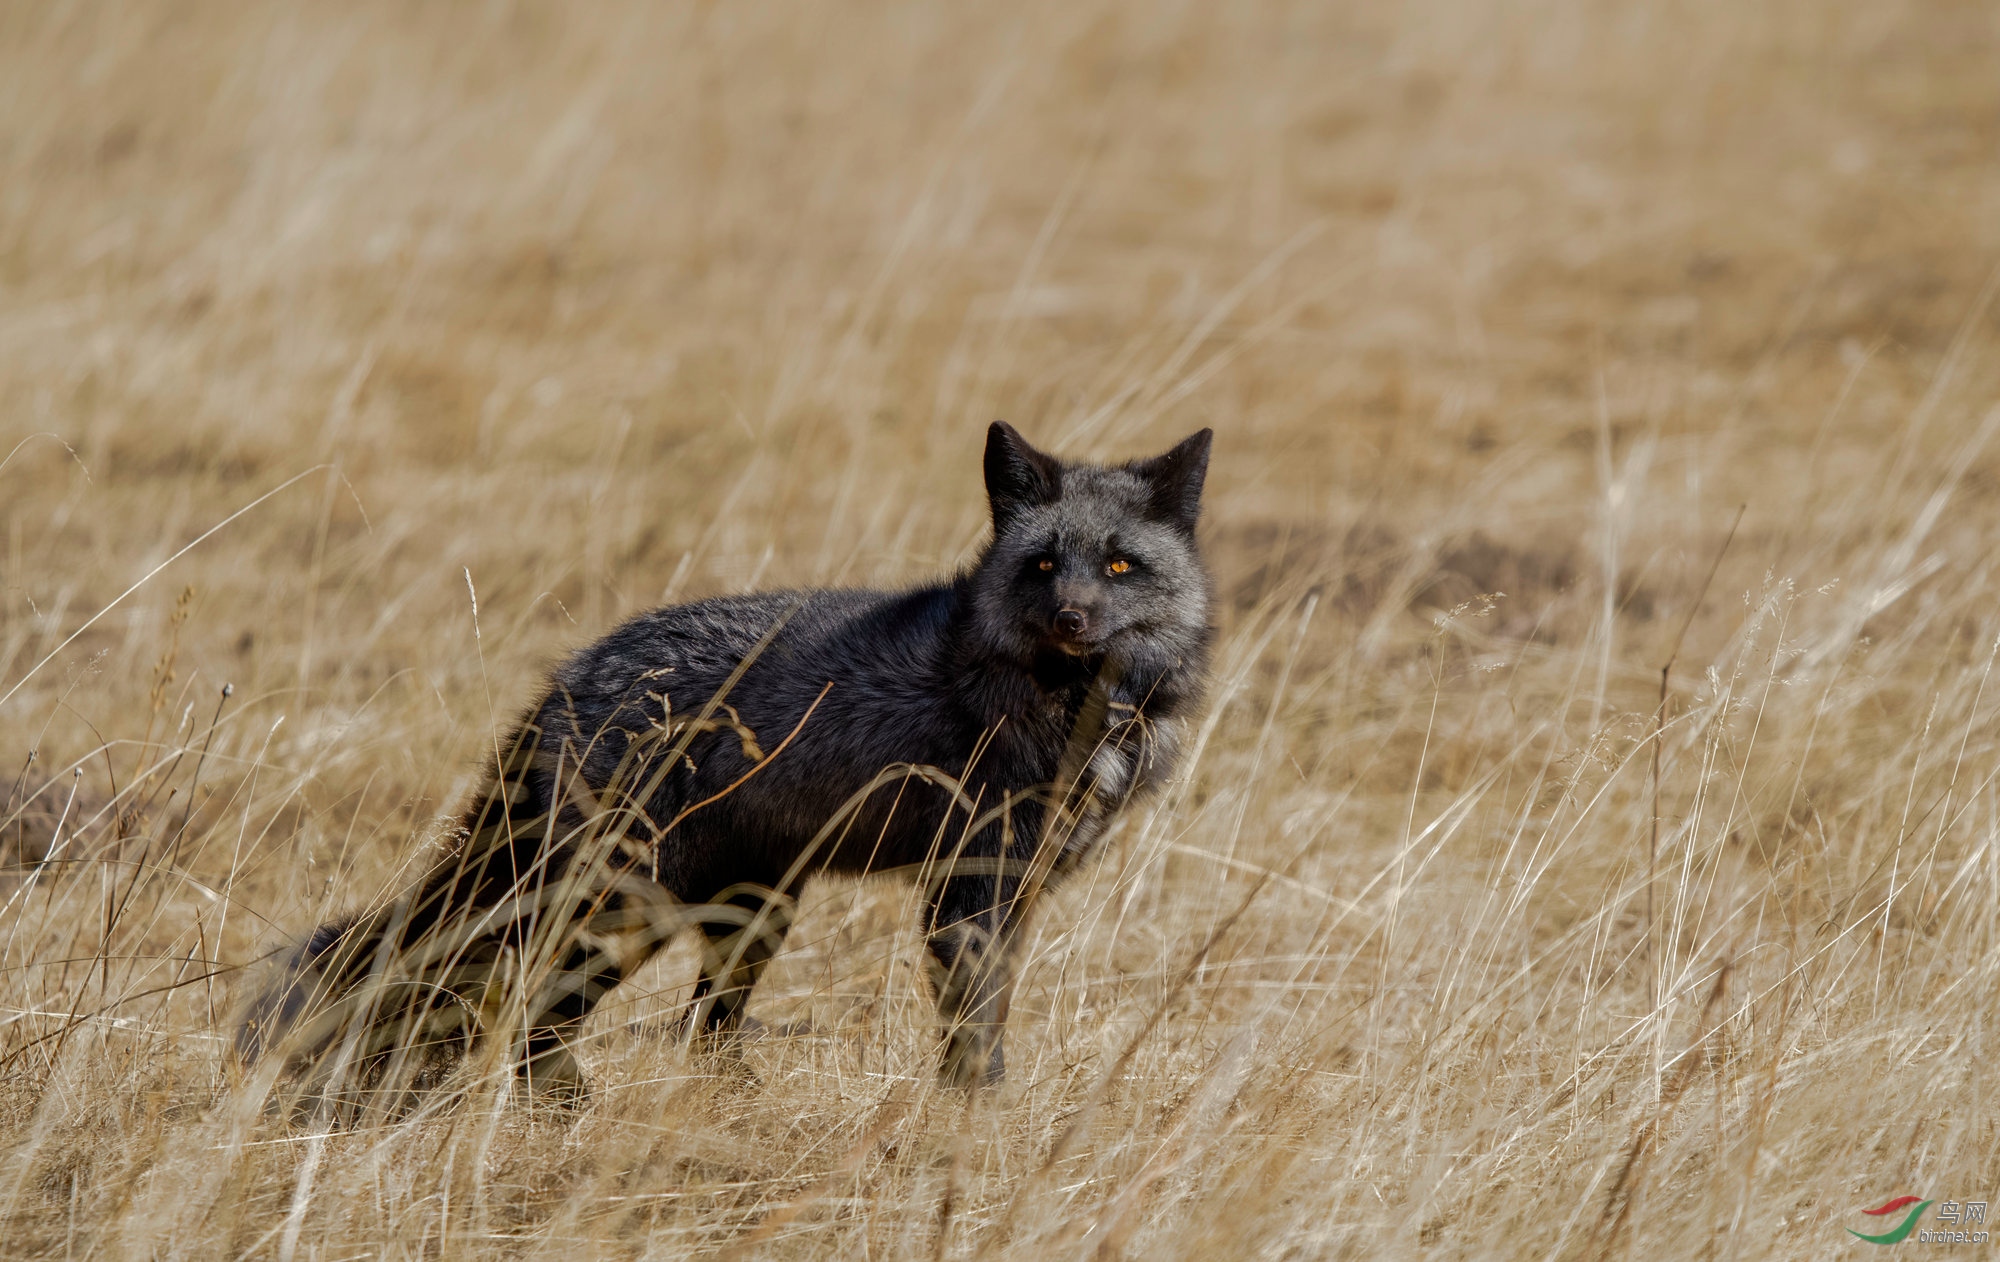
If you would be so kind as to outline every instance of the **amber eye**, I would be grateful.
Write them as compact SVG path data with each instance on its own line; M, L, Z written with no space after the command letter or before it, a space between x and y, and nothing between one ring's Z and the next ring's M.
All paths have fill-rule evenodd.
M1045 558L1036 563L1038 570L1045 573L1052 572L1055 567L1053 560Z
M1107 572L1113 575L1120 575L1128 572L1132 567L1129 561L1122 558L1111 560L1107 567Z

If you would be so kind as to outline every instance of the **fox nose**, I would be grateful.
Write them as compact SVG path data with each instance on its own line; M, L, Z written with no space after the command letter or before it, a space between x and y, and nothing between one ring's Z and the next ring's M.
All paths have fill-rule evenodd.
M1088 618L1082 610L1071 608L1066 608L1058 611L1055 616L1055 628L1064 635L1075 637L1083 634L1088 625Z

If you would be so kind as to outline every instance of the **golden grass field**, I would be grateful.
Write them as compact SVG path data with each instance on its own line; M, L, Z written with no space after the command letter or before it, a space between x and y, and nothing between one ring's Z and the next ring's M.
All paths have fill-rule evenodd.
M1869 1252L1846 1232L1890 1196L2000 1200L2000 848L2000 534L2000 19L1974 2L1413 0L1405 4L625 5L11 5L0 22L0 1250L23 1258L1817 1258ZM979 444L996 416L1064 455L1122 459L1216 427L1203 539L1220 591L1218 663L1195 756L1038 917L1010 1032L1010 1081L976 1098L937 1087L913 896L894 883L821 882L751 1009L775 1029L734 1068L690 1055L668 1029L694 978L692 948L673 948L592 1019L589 1104L573 1114L517 1103L502 1084L398 1122L330 1132L265 1111L226 1054L247 965L331 912L381 897L421 863L545 666L629 613L663 601L778 584L904 583L964 562L983 536Z

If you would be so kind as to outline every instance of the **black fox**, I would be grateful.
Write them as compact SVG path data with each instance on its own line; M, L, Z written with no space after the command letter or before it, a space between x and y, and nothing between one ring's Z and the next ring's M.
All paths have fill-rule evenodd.
M1117 810L1170 773L1208 664L1213 595L1193 534L1212 440L1206 428L1159 456L1112 467L1060 462L996 421L983 456L994 536L969 571L905 591L807 590L711 599L640 614L559 666L544 696L499 754L447 857L405 896L375 911L321 927L288 956L282 978L252 1005L239 1046L329 1081L378 1082L393 1068L407 1091L464 1049L494 1040L537 1090L564 1096L583 1090L571 1045L594 1004L685 926L700 930L706 949L688 1025L699 1035L724 1038L740 1027L749 990L784 938L797 892L812 873L902 871L924 884L931 976L943 1025L942 1076L960 1086L997 1081L1011 984L1010 949L1035 895L1086 857Z

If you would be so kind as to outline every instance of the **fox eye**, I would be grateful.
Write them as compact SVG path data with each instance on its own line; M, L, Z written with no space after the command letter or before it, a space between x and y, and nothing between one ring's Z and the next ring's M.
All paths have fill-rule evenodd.
M1036 568L1041 572L1045 573L1052 572L1055 567L1053 559L1043 558L1036 563Z
M1132 563L1124 558L1115 558L1108 563L1106 568L1108 573L1112 575L1122 575L1132 570Z

